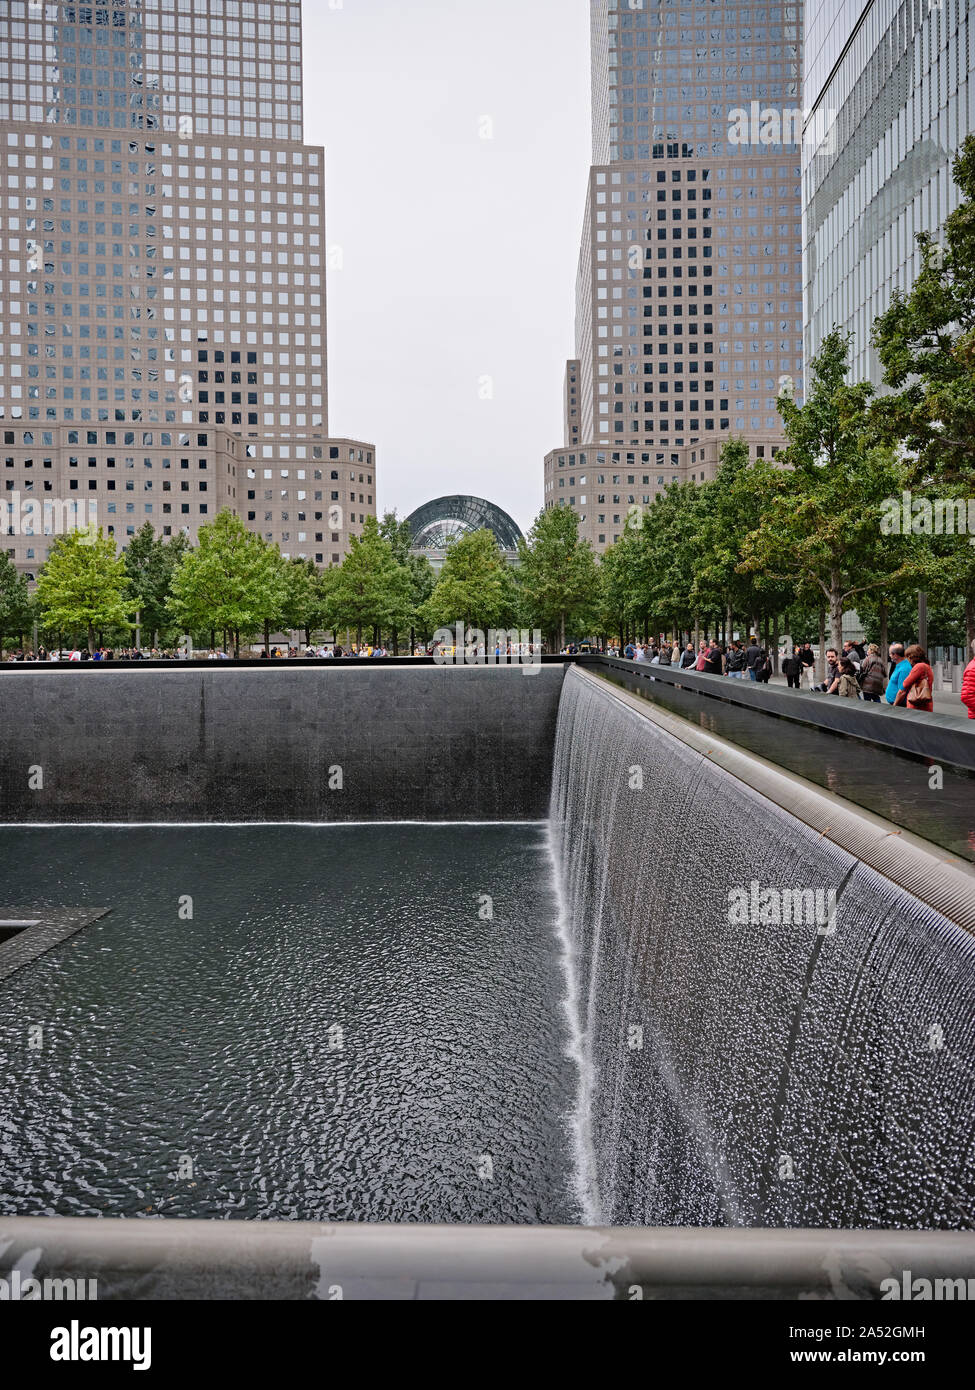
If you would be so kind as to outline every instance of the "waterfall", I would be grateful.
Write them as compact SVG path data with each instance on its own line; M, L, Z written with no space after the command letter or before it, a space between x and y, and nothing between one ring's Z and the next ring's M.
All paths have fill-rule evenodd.
M566 679L559 712L551 816L573 1034L579 1059L578 1154L591 1220L604 1224L936 1228L975 1227L975 938L575 671Z

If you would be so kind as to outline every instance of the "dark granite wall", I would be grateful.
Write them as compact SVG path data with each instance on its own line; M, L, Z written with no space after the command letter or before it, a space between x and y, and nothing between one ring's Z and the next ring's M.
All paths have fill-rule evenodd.
M555 731L565 668L557 664L529 674L519 668L459 667L362 668L350 665L240 669L104 671L73 679L62 672L25 671L0 682L0 822L87 822L463 820L544 819L548 814ZM341 768L342 790L330 790L330 768Z

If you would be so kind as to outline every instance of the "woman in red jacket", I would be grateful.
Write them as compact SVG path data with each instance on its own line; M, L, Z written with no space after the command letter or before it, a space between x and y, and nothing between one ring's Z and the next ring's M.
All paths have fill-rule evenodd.
M964 675L961 696L961 702L969 708L969 719L975 720L975 659L966 668ZM973 653L975 653L975 642L972 646Z
M912 668L905 680L901 691L898 695L896 704L900 706L906 705L909 710L920 712L933 712L934 672L928 661L926 651L918 645L912 645L905 653L905 658L911 662Z

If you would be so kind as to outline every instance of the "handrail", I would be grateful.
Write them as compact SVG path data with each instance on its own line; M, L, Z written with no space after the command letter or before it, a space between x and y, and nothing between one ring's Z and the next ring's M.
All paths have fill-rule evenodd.
M637 1228L445 1226L263 1222L0 1217L0 1278L8 1279L20 1260L29 1265L31 1278L97 1280L98 1297L176 1299L243 1297L308 1299L504 1297L634 1299L684 1290L698 1297L738 1295L772 1298L880 1299L917 1281L965 1281L965 1292L942 1285L942 1298L967 1297L975 1287L975 1233L717 1228Z

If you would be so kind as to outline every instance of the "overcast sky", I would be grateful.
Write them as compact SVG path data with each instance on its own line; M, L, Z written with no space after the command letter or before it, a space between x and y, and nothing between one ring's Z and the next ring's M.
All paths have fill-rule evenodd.
M543 455L562 442L562 383L565 359L573 354L575 279L590 147L588 1L584 0L340 0L304 0L305 141L326 146L327 237L333 263L328 279L330 432L376 442L380 508L407 514L424 502L455 491L485 496L510 512L525 530L541 508Z

